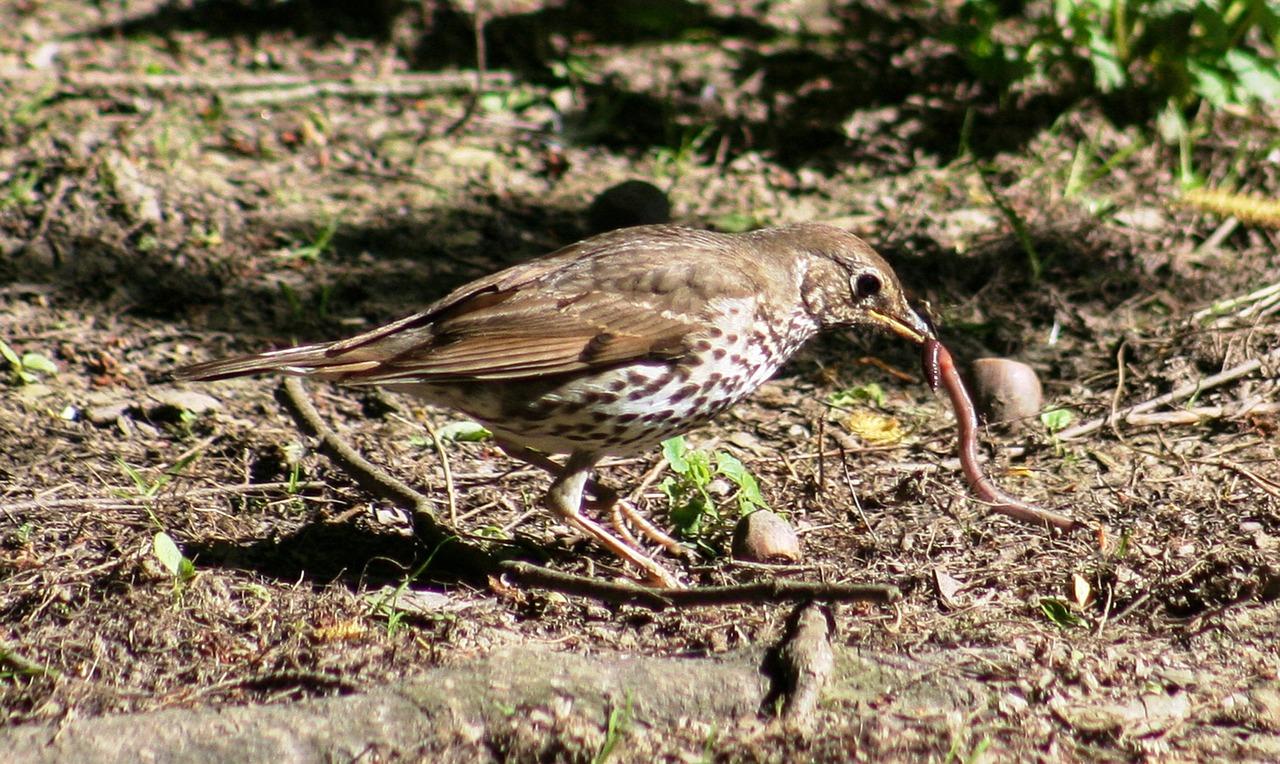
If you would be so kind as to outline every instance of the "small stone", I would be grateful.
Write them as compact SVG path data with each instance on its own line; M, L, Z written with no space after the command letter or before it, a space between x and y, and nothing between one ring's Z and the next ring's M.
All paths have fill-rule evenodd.
M114 423L129 410L131 404L127 399L114 402L89 406L84 411L84 418L96 426L106 426Z
M17 397L27 400L35 400L46 397L53 394L54 390L47 385L40 383L29 383L19 387L17 393Z
M735 527L732 544L732 552L735 559L751 562L776 563L795 563L801 560L802 554L798 537L789 523L770 510L760 509L740 519Z
M182 412L186 411L198 416L221 408L222 404L215 398L206 394L194 391L173 389L163 389L150 393L152 405L148 406L148 416L159 419L172 418L172 411Z
M589 222L593 233L600 233L616 229L640 225L667 223L671 218L671 206L667 195L655 186L645 181L630 180L608 188L596 197L588 211Z
M1032 419L1039 414L1043 406L1043 394L1041 384L1035 372L1030 366L1014 360L1002 358L980 358L973 363L972 374L975 399L980 413L990 423L1008 423L1021 422Z

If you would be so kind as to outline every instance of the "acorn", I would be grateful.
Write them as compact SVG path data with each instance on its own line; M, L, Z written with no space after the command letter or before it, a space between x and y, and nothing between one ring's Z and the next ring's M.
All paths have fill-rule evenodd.
M989 423L1015 423L1037 417L1043 406L1043 393L1041 384L1035 371L1026 364L1008 358L980 358L973 362L971 373L975 402L982 417Z
M734 558L742 561L768 563L798 563L802 557L799 540L794 530L788 522L770 510L759 509L739 519L733 533L732 552Z

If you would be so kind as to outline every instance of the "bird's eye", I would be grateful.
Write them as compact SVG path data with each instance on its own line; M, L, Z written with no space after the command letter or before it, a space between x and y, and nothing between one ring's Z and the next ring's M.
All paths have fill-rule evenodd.
M856 276L853 280L852 286L855 298L861 300L873 297L879 293L882 287L881 279L874 274L868 273L864 273Z

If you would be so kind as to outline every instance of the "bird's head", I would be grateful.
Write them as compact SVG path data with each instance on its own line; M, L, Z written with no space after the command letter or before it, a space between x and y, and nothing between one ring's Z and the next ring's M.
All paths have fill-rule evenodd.
M773 235L780 238L776 243L800 253L801 293L805 307L816 322L824 328L864 326L900 336L918 344L935 337L934 329L907 303L900 281L890 265L863 240L839 228L816 223L776 229Z

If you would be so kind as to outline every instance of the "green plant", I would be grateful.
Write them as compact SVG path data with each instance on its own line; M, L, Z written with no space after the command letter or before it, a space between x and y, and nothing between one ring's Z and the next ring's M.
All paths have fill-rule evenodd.
M829 395L828 402L831 406L842 408L850 408L856 405L867 403L883 408L886 402L886 394L882 386L874 382L853 386Z
M1043 411L1039 417L1041 422L1049 434L1056 455L1061 456L1064 449L1056 434L1067 427L1074 421L1075 415L1071 410L1056 408Z
M33 203L36 199L35 190L39 183L41 176L40 170L30 169L23 172L15 171L11 172L4 187L4 191L0 196L0 209L12 207L21 207Z
M1050 597L1042 597L1039 602L1040 611L1052 622L1061 628L1071 628L1085 625L1083 619L1072 611L1069 605L1061 599Z
M179 475L184 469L200 457L201 452L198 448L187 453L153 480L148 480L136 469L130 465L121 458L117 457L117 462L123 471L133 482L138 495L145 499L152 499L175 477Z
M0 355L9 366L12 381L17 384L30 384L39 380L41 375L56 375L58 370L56 364L45 356L36 352L26 352L20 356L6 343L0 340Z
M9 116L8 122L12 126L30 128L44 123L48 118L45 108L54 102L59 91L59 85L54 81L42 85L33 92L29 93L25 99L20 99ZM0 130L6 129L7 125L0 128Z
M681 128L678 136L672 136L671 145L657 149L655 156L655 173L661 178L678 179L687 172L689 167L695 164L699 156L716 131L710 125L698 128L690 127Z
M397 605L400 597L408 590L409 586L421 576L431 564L439 551L452 538L446 538L436 545L427 556L424 561L401 580L395 589L384 595L378 597L372 604L372 612L387 618L387 637L393 637L403 628L405 619L409 613Z
M291 286L282 281L277 283L282 296L285 300L289 307L290 314L293 320L301 322L307 319L307 309L300 294ZM313 300L315 312L315 319L322 321L328 318L329 312L329 307L334 287L330 284L323 284L315 294Z
M171 536L163 530L154 534L152 547L153 553L163 567L173 575L175 580L175 590L179 590L184 585L194 578L196 572L194 562L183 554Z
M592 760L594 764L603 764L614 752L626 731L630 726L633 715L633 708L630 693L628 693L623 706L616 706L610 710L607 722L605 739L600 748Z
M53 678L61 678L61 673L57 670L26 658L10 648L6 643L0 641L0 680L11 680L21 677L47 676Z
M663 442L663 456L675 475L666 477L658 486L667 497L671 519L682 536L689 538L703 536L723 517L710 491L712 481L719 475L736 486L735 498L740 514L748 514L758 508L768 508L756 479L737 458L720 450L713 454L689 448L681 436Z
M1280 101L1280 66L1275 52L1280 45L1280 10L1270 0L1056 0L1051 4L1006 3L1001 0L964 0L954 25L945 31L943 37L956 45L969 68L979 79L1007 91L1015 85L1030 80L1058 79L1067 72L1081 85L1103 94L1124 91L1145 95L1150 103L1188 110L1202 101L1216 107Z
M308 243L295 246L286 251L285 259L300 259L310 262L314 262L318 260L331 248L333 239L339 226L339 217L333 216L325 223L323 228L317 230Z
M444 442L483 442L492 438L492 433L482 425L476 422L467 420L461 420L448 423L437 429L437 436ZM410 440L416 445L424 446L433 445L431 439L416 436Z

